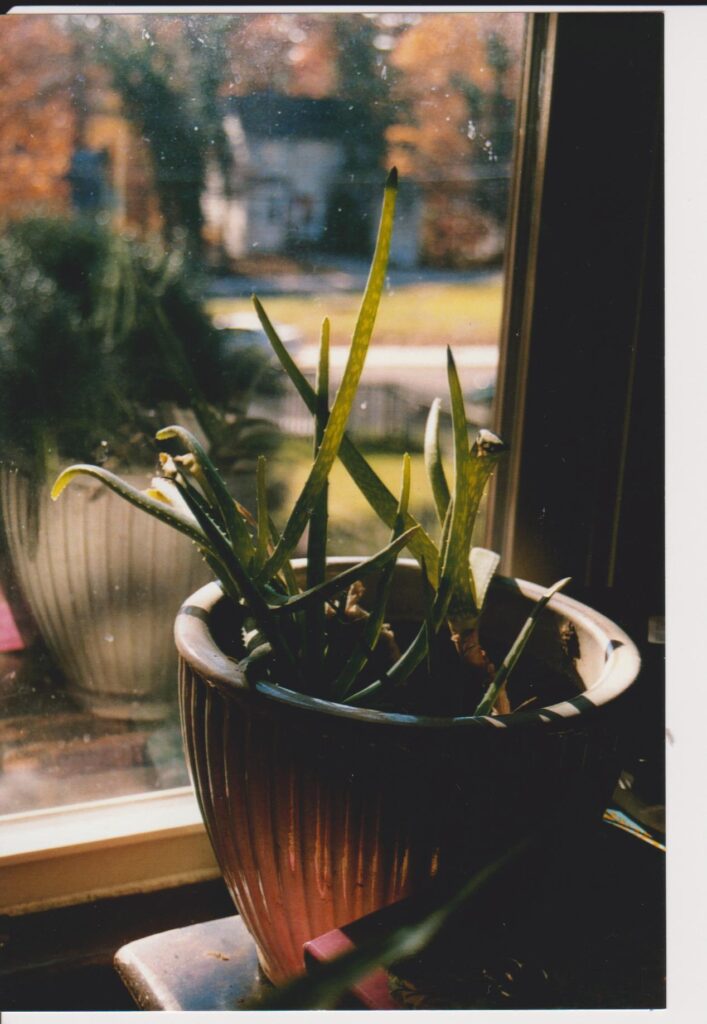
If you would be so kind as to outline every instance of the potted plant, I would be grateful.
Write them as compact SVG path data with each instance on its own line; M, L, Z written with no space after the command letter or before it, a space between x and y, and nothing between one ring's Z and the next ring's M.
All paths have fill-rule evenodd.
M302 971L303 942L421 889L435 877L467 872L551 807L571 806L574 814L600 816L617 774L614 702L638 672L638 655L628 636L603 616L559 593L566 580L549 589L496 576L498 555L471 546L473 523L486 483L506 446L486 430L470 445L461 389L451 353L448 364L454 445L454 478L449 484L439 451L439 402L430 411L424 454L441 525L437 542L421 528L410 512L410 462L404 456L399 497L392 496L345 433L383 287L398 178L392 171L386 186L378 242L342 382L330 407L328 396L328 322L323 324L318 378L314 389L298 371L257 299L255 308L276 352L314 417L315 455L309 476L281 533L275 528L267 508L265 458L258 459L257 505L253 516L232 498L198 440L178 425L161 430L161 476L143 493L99 466L77 465L62 472L53 489L55 499L77 476L95 477L129 502L170 524L197 544L218 579L187 599L176 620L183 739L204 820L227 884L256 943L266 975L278 985ZM326 559L327 475L337 455L392 533L386 547L368 558ZM307 558L292 561L293 551L308 525ZM413 558L397 559L405 547Z
M90 220L36 217L11 225L0 239L0 436L4 454L0 475L0 506L11 568L45 643L66 678L69 691L95 714L134 719L160 719L170 709L177 662L169 630L164 627L165 609L177 608L180 595L209 578L196 549L161 524L149 522L93 482L76 489L63 506L51 506L47 483L65 458L92 458L128 473L134 482L143 487L154 459L153 431L159 416L177 416L196 430L224 465L226 449L239 442L240 469L248 468L248 432L258 432L261 445L274 434L246 418L244 406L255 370L265 366L263 358L248 352L248 363L223 353L221 337L202 309L177 258L166 258L150 245L133 242Z

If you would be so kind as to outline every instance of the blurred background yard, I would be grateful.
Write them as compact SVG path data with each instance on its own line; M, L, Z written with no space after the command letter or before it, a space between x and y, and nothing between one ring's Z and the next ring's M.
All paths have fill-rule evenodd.
M502 298L502 275L496 271L480 275L456 274L456 281L423 280L412 283L389 283L383 296L372 345L378 346L403 344L407 347L450 344L453 348L470 345L495 345L499 335ZM360 292L332 290L325 293L270 295L261 297L272 320L296 325L306 343L317 344L323 317L328 316L331 322L331 345L348 344L360 303ZM206 304L213 315L224 315L253 312L249 296L213 298Z
M390 529L378 520L341 463L337 461L330 476L329 501L329 515L335 529L330 536L330 555L370 554L390 541ZM303 439L287 439L272 462L270 478L279 488L283 503L283 513L274 519L285 518L284 510L290 508L304 483L311 461L311 445ZM411 492L410 511L433 537L439 537L439 527L429 488L422 453L411 453ZM394 494L399 494L401 479L402 453L380 450L364 444L362 448L372 467ZM482 506L477 528L479 534L483 532L484 511Z

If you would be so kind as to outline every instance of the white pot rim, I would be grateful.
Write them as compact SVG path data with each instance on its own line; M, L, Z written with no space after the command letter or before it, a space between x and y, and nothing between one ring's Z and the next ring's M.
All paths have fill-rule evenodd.
M503 715L440 717L405 714L348 706L305 695L274 684L263 682L253 684L247 680L237 661L223 653L214 639L209 624L209 618L215 604L226 599L219 582L211 582L192 595L182 605L175 622L175 640L180 656L206 679L228 693L255 693L269 701L337 718L368 722L375 725L437 730L441 729L480 728L502 731L530 726L564 730L582 727L593 713L614 701L632 685L638 674L641 662L637 648L625 632L609 619L583 603L560 593L554 595L548 606L593 637L605 652L604 665L597 679L575 697L544 707ZM493 584L514 589L535 602L545 591L544 587L521 579L497 576ZM328 564L340 570L360 560L341 556L328 558ZM417 563L413 559L399 559L398 564L417 569ZM294 569L306 565L306 559L293 560Z

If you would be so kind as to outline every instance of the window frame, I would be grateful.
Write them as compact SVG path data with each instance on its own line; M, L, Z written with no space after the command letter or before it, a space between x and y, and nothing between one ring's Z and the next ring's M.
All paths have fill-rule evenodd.
M170 789L3 816L0 820L0 914L15 916L106 898L210 880L220 876L192 787Z
M665 803L665 648L655 627L665 616L665 338L663 78L665 14L657 10L554 13L547 27L553 50L552 97L545 97L545 123L541 96L530 91L540 124L534 196L523 190L522 152L516 214L528 237L525 266L521 250L510 267L506 328L507 359L501 375L497 430L513 444L510 460L499 470L489 546L503 552L502 571L546 585L570 575L573 596L601 610L620 625L637 644L642 660L641 685L631 688L618 712L625 716L624 766L638 771L647 803Z
M662 52L663 14L645 12L553 13L545 26L553 64L552 96L541 94L530 79L529 111L538 121L538 148L529 174L527 153L518 154L517 235L528 239L526 248L511 255L496 427L511 445L511 455L500 471L495 501L503 514L492 516L492 546L503 552L505 570L546 583L571 573L586 598L612 613L631 597L626 580L629 562L636 571L635 543L626 537L625 508L632 487L642 487L641 473L650 475L648 489L656 498L657 512L634 524L642 539L660 542L662 530L663 360ZM637 445L646 429L657 453L652 466L628 465L630 443ZM660 558L651 578L651 600L660 602L665 572ZM643 608L631 635L646 634L647 610ZM594 105L603 113L592 122L581 119ZM563 472L568 453L578 452L577 465ZM579 103L582 82L592 84L583 108ZM656 413L650 422L641 403L651 401ZM600 402L591 387L605 383ZM601 140L590 131L601 121ZM526 179L534 177L534 195Z
M492 482L489 497L486 544L501 554L500 571L511 573L522 445L522 423L525 404L525 384L530 356L531 323L537 266L539 233L552 94L558 19L558 13L539 13L529 16L518 122L517 142L514 153L506 249L504 263L504 297L497 372L497 391L494 409L494 429L510 446L509 456L501 465Z

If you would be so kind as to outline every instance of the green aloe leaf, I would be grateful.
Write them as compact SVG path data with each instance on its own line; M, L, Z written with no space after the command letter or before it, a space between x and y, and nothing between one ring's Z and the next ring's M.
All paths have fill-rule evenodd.
M411 485L411 461L409 453L405 453L403 457L401 480L401 492L394 530L395 535L392 539L399 535L403 531L405 518L409 504Z
M463 475L467 483L466 489L455 479L455 490L448 507L443 528L440 558L442 565L431 620L433 630L437 632L446 616L466 611L479 614L474 603L469 551L474 518L486 484L499 456L506 450L504 444L489 431L482 431L470 454L461 447L467 444L466 424L460 388L454 388L455 371L452 369L450 384L453 389L453 403L456 407L456 439ZM410 645L382 679L372 683L364 689L346 698L345 703L359 706L383 688L387 689L402 684L424 659L428 651L428 626L424 622ZM465 521L458 513L458 501L472 522Z
M251 536L245 519L241 516L233 499L218 471L198 441L186 428L176 425L172 425L157 432L156 437L158 441L176 438L194 458L202 475L199 481L207 496L219 511L226 531L235 552L242 564L248 564L254 552Z
M385 485L351 441L345 437L340 450L341 460L352 479L368 502L370 506L383 522L392 529L395 525L397 513L397 500L394 495ZM404 521L405 529L418 528L409 545L410 553L419 560L424 560L428 568L431 583L436 586L437 576L438 548L427 532L409 511Z
M311 589L325 580L328 506L328 480L327 480L313 509L309 524L307 555L307 588ZM317 399L317 407L314 417L314 457L316 458L324 436L329 416L329 359L330 329L329 320L325 319L322 325L320 348L316 383Z
M257 511L257 524L256 547L252 565L253 571L258 572L264 564L267 558L270 535L269 524L269 518L265 472L266 468L266 457L261 455L257 458L256 473Z
M484 606L489 587L500 561L500 555L488 549L477 547L472 547L470 555L470 566L473 588L474 602L477 609L482 610Z
M397 511L397 500L373 469L348 436L344 434L339 451L339 457L347 471L371 507L386 525L393 528ZM406 528L420 527L411 543L410 550L417 558L424 557L429 568L431 582L436 583L437 573L438 549L428 534L412 515L408 512L405 523ZM310 411L316 407L316 393L294 363L278 338L280 347L272 340L276 336L274 332L268 335L283 366L290 376ZM265 318L264 310L260 306L259 314L264 330L268 322Z
M454 509L454 500L453 496L450 500L442 526L439 550L438 563L438 576L441 576L444 560L449 544L449 539Z
M470 568L470 553L473 530L484 490L500 456L506 451L506 445L490 431L481 430L470 452L468 445L466 415L460 382L451 350L448 348L448 372L454 436L455 476L453 511L446 548L442 553L441 579L452 586L451 613L478 615L480 606L475 599Z
M469 448L466 414L461 386L452 352L448 346L447 351L447 365L452 417L454 445L454 499L446 549L443 554L442 578L451 582L457 601L471 600L468 564L472 530L474 525L473 500L472 458Z
M444 523L450 500L450 493L442 461L439 435L441 402L439 398L435 398L430 409L427 421L424 440L424 460L431 486L440 524Z
M437 680L439 676L439 654L436 640L438 629L435 625L434 607L435 603L435 590L430 586L423 562L421 576L425 637L427 653L427 672L430 680Z
M343 703L360 706L371 697L383 689L387 690L404 682L424 659L428 652L428 640L429 632L427 622L424 622L413 640L395 664L391 667L383 678L375 681L362 690L346 698ZM431 622L432 630L436 635L447 614L452 594L451 586L448 582L442 581L436 595L432 611Z
M290 557L306 526L317 498L326 482L333 463L337 455L358 387L383 290L392 233L398 174L392 170L386 185L377 241L369 275L354 332L344 373L331 410L326 428L312 468L284 529L279 543L263 570L263 575L270 576L277 573L285 560Z
M537 624L540 614L552 597L569 583L571 578L567 577L557 582L552 586L539 598L519 633L481 701L475 711L475 716L490 714L500 692L518 661Z
M291 673L298 675L296 662L283 637L282 632L265 598L251 578L246 568L240 562L220 524L212 517L210 505L191 484L176 479L174 483L205 533L220 567L219 577L230 597L237 602L243 599L258 628L271 645L274 658Z
M64 470L59 476L52 487L51 498L55 501L72 480L82 475L95 478L128 502L184 534L200 547L207 545L207 538L194 519L186 515L181 511L161 500L151 497L124 481L116 475L102 468L84 464L76 464Z
M278 614L284 612L302 611L311 601L319 601L323 602L341 592L362 576L382 568L406 546L413 535L416 527L404 533L374 555L331 579L286 601L272 609L273 613Z
M259 623L258 612L269 611L263 597L254 588L244 568L239 562L231 547L221 524L214 518L212 506L189 481L186 472L177 477L172 482L204 533L209 543L209 548L218 561L220 568L219 577L229 595L237 602L243 599L254 602L255 607L251 609L253 615Z
M301 588L298 583L295 573L289 560L284 562L279 575L286 587L288 594L295 595L301 593ZM273 520L269 517L269 528L270 542L274 548L280 540L280 533Z
M343 435L339 451L339 457L351 477L372 508L385 524L393 528L396 520L398 500L375 472L347 434ZM294 362L258 299L254 295L253 300L259 320L279 360L310 412L314 414L317 408L317 394ZM425 560L433 586L437 581L438 549L425 530L421 527L411 542L410 549L414 556ZM409 512L405 521L406 528L421 526Z
M306 589L312 589L325 581L328 525L328 496L329 484L327 479L312 511L308 529L307 552ZM326 620L325 605L321 602L314 602L306 609L304 625L304 649L307 677L313 680L316 695L323 696L322 657L325 648ZM317 406L314 416L313 455L315 459L321 445L329 416L329 370L330 322L326 317L322 324L316 384Z
M375 649L378 642L385 617L396 562L391 559L382 571L379 581L375 604L366 622L359 642L340 674L332 685L332 695L336 700L346 696ZM396 541L403 532L403 525L409 502L411 478L411 465L410 456L406 453L403 459L401 490L396 524L390 542Z

